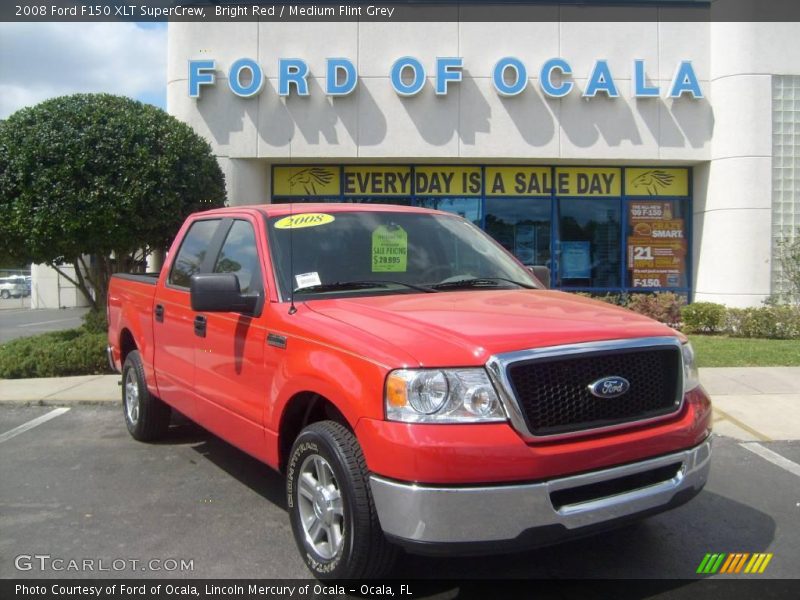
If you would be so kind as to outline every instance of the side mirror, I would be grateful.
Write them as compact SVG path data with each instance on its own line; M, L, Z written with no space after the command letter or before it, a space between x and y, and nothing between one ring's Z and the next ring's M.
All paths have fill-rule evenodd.
M550 278L551 276L549 267L538 265L526 265L526 267L543 286L547 290L550 286Z
M196 274L191 277L190 296L192 310L200 312L235 312L251 314L255 312L259 298L258 295L242 294L237 276L230 273L216 273L212 274Z

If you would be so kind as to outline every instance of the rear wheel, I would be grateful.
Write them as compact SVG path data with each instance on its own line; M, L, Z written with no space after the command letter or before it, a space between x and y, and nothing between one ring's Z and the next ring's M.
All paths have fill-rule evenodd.
M4 290L0 291L0 296L2 299L6 299L10 298L10 292L7 290Z
M123 383L122 392L123 411L127 428L133 438L140 441L149 441L157 439L165 433L170 425L171 409L158 398L150 394L147 388L141 357L139 351L131 351L127 356L123 367L122 376Z
M308 568L318 579L369 578L384 576L391 570L397 551L384 537L373 503L364 456L354 435L340 424L332 421L321 421L306 427L299 435L292 448L287 469L287 499L294 538Z

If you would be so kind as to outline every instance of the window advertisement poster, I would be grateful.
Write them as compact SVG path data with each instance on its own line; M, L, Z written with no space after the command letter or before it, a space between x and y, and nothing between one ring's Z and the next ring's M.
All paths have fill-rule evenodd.
M533 225L529 224L520 224L515 229L515 239L514 254L524 265L534 265L538 264L536 255L537 241L536 231Z
M560 275L561 279L587 279L591 278L591 243L588 241L565 241L561 243L561 254Z
M687 237L684 219L673 217L678 204L672 201L630 201L628 211L628 219L627 260L631 286L645 288L680 288L686 286Z

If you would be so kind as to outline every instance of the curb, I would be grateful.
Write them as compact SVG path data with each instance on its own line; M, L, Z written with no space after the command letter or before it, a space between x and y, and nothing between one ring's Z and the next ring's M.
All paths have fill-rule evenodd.
M66 400L54 398L47 398L43 399L28 399L18 400L0 399L0 406L10 406L27 407L40 406L44 407L51 406L55 407L68 406L98 406L114 404L122 401L118 398L108 399L74 400Z
M0 380L0 405L43 406L71 406L105 404L118 401L121 397L119 374L100 374L53 378L5 379Z

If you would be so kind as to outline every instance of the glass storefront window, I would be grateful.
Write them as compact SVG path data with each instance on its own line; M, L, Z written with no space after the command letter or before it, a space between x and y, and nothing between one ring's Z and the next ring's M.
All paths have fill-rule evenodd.
M450 212L458 215L470 221L476 225L481 227L481 199L478 197L422 197L417 199L417 205L422 207Z
M648 288L652 289L688 287L687 267L688 247L688 238L686 212L687 208L687 200L659 199L631 199L626 202L627 210L627 265L626 286L633 288Z
M663 166L463 165L393 164L370 165L351 164L347 165L274 165L272 177L273 202L348 202L427 207L457 214L483 229L525 265L544 265L551 269L553 287L596 293L672 290L681 293L691 293L691 168Z
M380 196L376 197L346 197L345 202L353 203L376 204L411 206L413 202L412 198L408 197L385 197Z
M620 212L620 200L593 198L586 199L570 198L560 198L558 202L559 225L558 264L556 269L558 285L567 288L608 288L620 286L620 247L621 235Z
M282 204L295 203L299 204L308 203L317 203L340 202L342 200L338 197L309 197L300 196L296 197L275 197L272 199L272 203L277 204Z
M486 231L525 265L542 265L550 267L551 217L551 203L549 198L535 198L515 197L513 198L487 198L485 224Z

